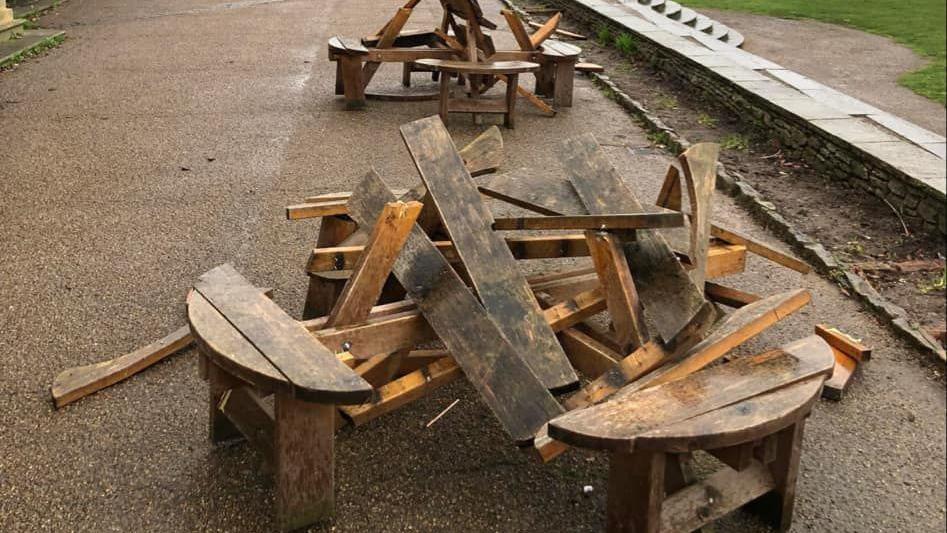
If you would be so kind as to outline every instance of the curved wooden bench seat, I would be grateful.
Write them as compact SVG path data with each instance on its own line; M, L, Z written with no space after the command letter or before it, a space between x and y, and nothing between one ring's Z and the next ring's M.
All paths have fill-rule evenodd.
M460 74L504 75L517 74L536 71L540 68L540 64L524 61L471 62L465 61L430 59L419 59L415 63L437 71Z
M540 60L543 66L537 74L536 92L545 96L552 97L555 107L572 107L574 78L577 63L582 50L577 46L560 41L552 40L546 40L540 47Z
M369 51L362 43L355 39L344 38L340 36L332 36L328 42L328 47L330 55L330 59L334 59L335 55L367 55Z
M547 40L541 45L540 50L543 56L554 60L560 58L578 58L582 51L582 49L575 45L555 40Z

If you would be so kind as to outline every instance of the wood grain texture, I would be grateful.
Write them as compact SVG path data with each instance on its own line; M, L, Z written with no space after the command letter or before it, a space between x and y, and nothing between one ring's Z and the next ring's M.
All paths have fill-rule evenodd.
M189 346L194 341L188 326L183 326L151 344L145 346L117 358L88 365L71 368L60 373L55 377L50 390L56 408L60 408L130 377Z
M553 35L557 29L562 17L562 13L557 13L551 17L530 36L530 43L534 49L538 48L541 44Z
M478 176L496 171L502 163L504 157L503 140L500 130L497 126L492 126L461 149L459 153L465 165L472 176Z
M654 231L644 230L638 232L636 241L625 243L625 252L646 313L664 341L669 342L709 304L703 299L702 288L695 285L663 237ZM644 212L642 205L608 160L593 137L589 134L566 141L560 154L569 179L586 208L591 214L637 213Z
M760 296L712 282L705 282L705 294L707 298L714 302L734 308L740 308L763 299Z
M265 297L231 266L225 264L202 275L194 287L226 320L232 329L236 330L268 360L293 387L293 393L297 398L315 402L347 404L364 402L371 394L371 386L338 360L327 348L316 340L305 328L279 308L273 301ZM213 336L219 332L201 332L202 337Z
M418 228L414 228L393 267L393 271L475 388L510 436L519 443L530 443L538 429L548 420L563 410L506 339L504 335L426 235ZM363 224L373 220L388 202L394 200L393 195L373 171L364 178L350 200L352 215Z
M606 309L606 297L601 288L595 288L581 293L545 309L543 315L553 331L560 332L599 313Z
M493 225L493 230L629 230L679 227L683 225L683 214L667 211L662 212L607 215L581 215L559 216L529 217L510 217L496 218Z
M373 228L368 242L353 269L353 273L349 278L330 314L326 323L327 327L358 322L367 318L372 308L378 301L395 259L421 211L422 204L418 202L392 202L386 206Z
M459 156L443 123L434 116L401 126L402 136L425 184L442 217L443 222L484 306L512 346L542 383L550 390L562 390L573 388L578 380L552 330L543 318L539 307L508 246L490 228L492 216L477 191Z
M735 230L714 224L711 229L711 234L715 237L727 242L746 246L747 250L755 254L781 265L803 274L809 273L811 269L806 263L799 259L788 254L781 252L766 244L752 238Z
M612 233L589 231L586 235L592 259L597 271L607 301L607 305L615 332L615 338L623 354L636 348L644 345L650 338L641 303L627 260L618 238Z
M689 257L694 268L690 273L692 281L702 290L707 276L707 253L709 249L713 201L717 172L716 166L720 148L716 143L699 143L688 148L678 159L684 174L684 180L687 186L691 217Z
M831 371L834 361L828 346L819 337L813 336L760 355L738 359L632 395L622 395L599 405L565 414L549 422L549 435L568 444L593 449L604 449L629 453L635 450L635 442L638 436L661 427L687 420L768 392L819 376L827 376Z
M251 389L247 387L240 387L228 390L216 406L240 432L261 454L266 462L273 466L275 459L274 445L275 439L275 425L274 414L270 408L263 403L258 395Z

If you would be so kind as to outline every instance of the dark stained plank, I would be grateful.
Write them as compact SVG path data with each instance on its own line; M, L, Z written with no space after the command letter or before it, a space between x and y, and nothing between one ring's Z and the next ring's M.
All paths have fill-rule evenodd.
M687 420L768 392L819 376L828 376L834 362L829 346L819 337L811 336L778 349L755 356L741 358L635 394L619 397L587 409L572 411L549 422L549 435L568 444L593 449L604 449L629 453L635 450L635 441L638 436L659 428Z
M336 411L331 405L315 404L303 401L284 393L277 393L275 401L274 453L275 457L275 495L277 522L282 531L293 531L330 517L334 509L334 436Z
M606 309L606 298L601 288L596 288L585 291L545 309L543 314L553 331L559 332L587 319Z
M293 386L293 394L298 398L314 402L343 404L360 403L370 396L371 386L336 358L334 354L318 341L298 322L293 319L243 277L228 263L202 275L194 288L278 370Z
M662 505L665 495L665 474L667 455L663 453L642 452L633 454L621 453L614 453L610 455L606 513L606 532L611 533L659 533Z
M663 237L654 231L638 231L636 241L625 243L625 251L647 315L664 341L669 343L706 306L710 305L703 297L702 288L695 285ZM565 142L560 154L569 179L583 203L591 214L639 213L644 211L642 205L608 160L592 136L588 134Z
M492 217L464 166L443 123L435 116L401 126L402 136L445 226L483 304L512 346L546 387L552 391L573 388L578 379L552 330L543 318L539 307L509 248L500 236L491 231Z
M680 180L680 173L674 165L669 167L657 199L655 203L658 206L677 211L682 211L682 190Z
M760 296L712 282L705 282L705 294L711 301L734 308L740 308L762 299Z
M507 341L501 331L423 231L414 227L392 269L395 274L477 391L511 437L519 443L529 443L543 423L564 411ZM362 181L350 200L350 209L353 217L361 223L369 223L394 196L375 173L371 172Z
M247 387L237 387L224 393L219 402L217 407L243 435L262 455L265 461L272 465L275 459L273 447L274 441L274 415L253 390Z
M664 212L605 215L580 215L529 217L512 217L496 218L493 225L493 230L607 230L646 229L682 227L684 218L682 213L669 211Z
M500 130L497 126L492 126L485 131L463 148L459 152L468 170L472 176L478 176L496 171L499 167L503 160L503 139Z
M581 215L589 214L571 185L566 179L552 179L531 169L521 168L511 171L478 178L475 182L480 192L485 195L540 214L552 216Z

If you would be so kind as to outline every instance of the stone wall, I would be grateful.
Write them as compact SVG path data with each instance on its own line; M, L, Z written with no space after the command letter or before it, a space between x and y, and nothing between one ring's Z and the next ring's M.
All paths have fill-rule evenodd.
M658 68L681 79L737 114L752 119L756 125L778 138L786 151L802 158L828 176L847 181L886 200L899 209L912 226L943 235L947 234L947 198L944 193L921 180L893 167L882 160L816 127L808 121L750 92L733 82L687 57L650 39L647 34L639 33L573 0L550 0L546 3L568 12L571 20L580 20L592 28L608 27L612 34L628 33L636 38L638 52Z

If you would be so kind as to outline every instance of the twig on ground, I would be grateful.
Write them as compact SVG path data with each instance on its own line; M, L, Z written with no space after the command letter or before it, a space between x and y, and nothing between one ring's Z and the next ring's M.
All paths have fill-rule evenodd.
M905 236L910 236L911 234L902 216L898 210L886 199L882 198L882 201L895 213L899 220L901 224L904 231Z
M425 425L425 429L430 427L441 418L458 403L459 403L460 399L456 399L455 401L451 403L451 404Z

